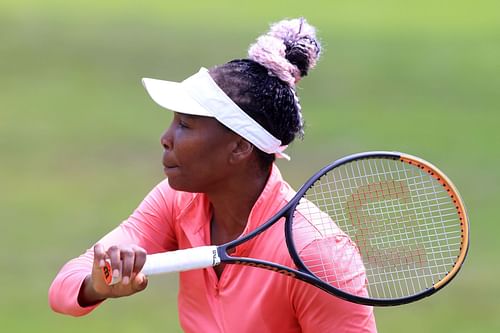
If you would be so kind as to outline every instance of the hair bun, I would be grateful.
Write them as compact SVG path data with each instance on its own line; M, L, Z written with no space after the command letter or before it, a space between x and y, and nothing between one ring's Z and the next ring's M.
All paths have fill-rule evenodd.
M320 54L320 45L316 37L315 28L307 23L303 17L298 19L284 20L271 25L270 31L265 35L260 36L254 44L250 48L248 52L250 59L259 63L265 67L283 81L287 83L292 87L315 66Z

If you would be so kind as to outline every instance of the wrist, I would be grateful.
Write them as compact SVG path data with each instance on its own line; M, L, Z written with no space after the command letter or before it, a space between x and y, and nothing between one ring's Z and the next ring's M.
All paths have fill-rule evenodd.
M106 296L102 295L94 289L92 281L92 277L89 273L86 277L81 285L77 300L79 305L82 307L86 307L95 305L103 301L108 298Z

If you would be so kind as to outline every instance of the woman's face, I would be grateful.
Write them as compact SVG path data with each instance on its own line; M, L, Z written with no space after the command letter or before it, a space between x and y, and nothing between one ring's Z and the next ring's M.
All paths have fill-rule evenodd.
M163 159L164 171L172 188L188 192L208 192L216 189L220 182L226 180L229 174L229 156L235 145L237 135L223 127L218 121L213 118L174 113L174 117L170 126L161 137L161 143L164 148Z

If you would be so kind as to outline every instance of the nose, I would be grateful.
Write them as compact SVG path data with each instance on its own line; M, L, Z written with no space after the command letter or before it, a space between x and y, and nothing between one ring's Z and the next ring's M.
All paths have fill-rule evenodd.
M169 126L160 137L160 142L164 149L167 150L171 150L173 146L173 137L171 131L172 126Z

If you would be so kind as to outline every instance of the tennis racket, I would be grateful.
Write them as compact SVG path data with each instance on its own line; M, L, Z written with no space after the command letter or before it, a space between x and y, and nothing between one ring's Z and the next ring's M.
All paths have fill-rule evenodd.
M387 306L409 303L431 295L445 286L456 276L466 257L469 240L469 229L465 207L456 188L446 176L433 165L417 157L400 153L378 151L355 154L338 160L321 169L300 188L292 200L273 217L249 234L221 246L206 246L163 253L148 255L142 272L147 275L212 267L221 263L245 265L266 269L302 280L338 297L356 303L375 306ZM284 218L286 246L294 264L289 267L282 264L248 257L234 257L229 254L233 248L256 237ZM118 283L111 276L109 263L103 269L106 280L110 284Z

